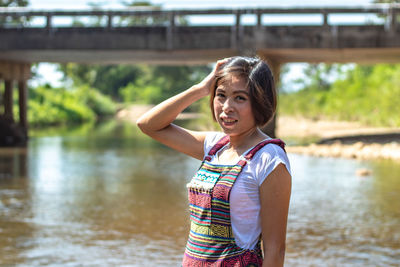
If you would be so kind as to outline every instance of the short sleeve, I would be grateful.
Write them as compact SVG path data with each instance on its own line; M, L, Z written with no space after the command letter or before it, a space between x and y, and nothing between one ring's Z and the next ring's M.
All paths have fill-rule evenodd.
M212 147L222 138L225 134L221 132L207 132L206 135L204 142L204 157L207 156Z
M264 147L257 153L253 159L255 164L255 168L257 183L259 187L272 171L280 164L284 164L289 174L291 174L290 165L288 158L284 150L280 146L273 144L269 144Z

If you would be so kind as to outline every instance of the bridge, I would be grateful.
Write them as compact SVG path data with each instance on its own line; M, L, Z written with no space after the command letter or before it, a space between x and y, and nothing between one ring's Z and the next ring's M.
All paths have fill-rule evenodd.
M122 10L36 11L23 8L0 8L0 19L3 23L0 27L0 79L4 80L3 106L4 110L3 117L10 122L14 121L12 102L13 84L18 80L19 104L19 119L18 126L26 138L28 128L26 115L27 81L30 75L30 64L36 62L67 62L117 64L125 63L176 64L202 64L212 62L220 58L238 55L258 55L269 63L278 79L280 66L289 62L319 62L396 63L400 62L400 4L378 4L360 7L271 8L192 10L167 10L139 8ZM348 22L343 24L335 22L335 16L346 16L369 16L369 20L360 23ZM300 23L271 22L278 17L294 18L300 15L313 19ZM229 22L222 25L213 25L212 21L215 16L228 18ZM70 23L66 25L56 24L63 19L69 19ZM274 122L265 130L274 133ZM202 23L192 23L194 17L201 18ZM43 22L38 24L29 23L36 20ZM96 22L87 22L90 18ZM82 17L86 22L79 21Z

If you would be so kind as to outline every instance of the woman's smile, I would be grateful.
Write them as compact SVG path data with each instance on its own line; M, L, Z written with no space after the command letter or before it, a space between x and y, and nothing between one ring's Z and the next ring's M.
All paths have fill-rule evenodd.
M237 122L239 121L236 119L225 116L222 116L220 117L223 124L228 127L233 125Z

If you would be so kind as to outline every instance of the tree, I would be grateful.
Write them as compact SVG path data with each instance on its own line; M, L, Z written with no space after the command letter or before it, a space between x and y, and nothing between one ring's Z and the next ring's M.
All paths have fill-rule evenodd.
M0 0L0 7L23 7L28 5L29 4L28 0Z
M209 66L141 66L139 78L120 90L121 95L125 102L130 102L157 103L182 91L188 88L192 85L202 80L211 70Z
M91 65L71 63L59 64L59 70L64 74L64 81L71 80L74 85L79 86L86 84L90 87L98 89L102 93L110 96L116 100L120 100L120 96L119 89L127 86L130 82L134 82L137 78L140 72L140 68L138 66L128 65Z
M400 3L400 0L375 0L372 2L377 3Z
M28 0L0 0L0 7L23 7L28 6L29 3ZM0 17L0 25L8 24L12 23L11 24L19 23L17 24L24 23L25 23L29 21L29 18L23 17L21 17L17 19L10 17Z
M399 3L400 3L400 0L374 0L373 3L384 4ZM396 19L399 24L400 22L400 16L396 16L398 17ZM379 17L384 17L388 18L386 16L382 15Z
M96 88L101 92L110 96L114 99L118 101L156 103L185 89L198 82L207 75L210 70L209 66L159 66L137 65L88 65L72 63L58 65L59 69L64 75L64 81L71 80L75 88L83 85L87 85L92 88Z
M302 85L302 90L315 91L328 91L330 88L332 83L339 77L345 73L343 69L344 69L342 64L326 64L323 63L319 64L309 64L303 71L305 78L299 79L295 82Z

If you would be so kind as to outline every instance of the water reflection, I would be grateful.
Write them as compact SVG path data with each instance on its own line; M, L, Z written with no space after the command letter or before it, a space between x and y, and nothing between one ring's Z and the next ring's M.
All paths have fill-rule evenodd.
M14 177L25 177L27 170L26 171L27 165L26 148L2 148L0 155L0 179L8 179Z
M380 175L380 170L388 167L380 162L363 162L352 160L328 158L319 158L291 155L291 160L293 164L294 179L288 231L288 255L287 262L289 266L398 266L400 262L400 236L395 233L400 233L400 213L387 210L383 213L383 206L387 205L398 209L399 195L395 196L397 202L393 202L393 191L400 191L400 166L392 162L388 163L396 173L392 173L389 178ZM355 170L362 167L372 168L374 176L366 177L357 177ZM387 185L385 190L379 192L376 183Z
M99 266L179 266L187 237L188 217L185 185L198 166L198 161L172 151L140 134L135 126L112 121L93 128L75 129L71 132L41 134L31 139L27 150L0 150L0 236L0 265L35 266L42 265ZM351 160L290 155L293 176L293 192L289 217L286 266L398 266L400 251L400 210L398 204L400 200L400 166L392 162L362 162ZM373 176L362 178L355 175L356 169L363 167L372 169Z

